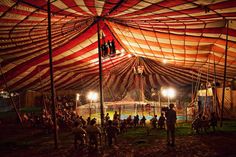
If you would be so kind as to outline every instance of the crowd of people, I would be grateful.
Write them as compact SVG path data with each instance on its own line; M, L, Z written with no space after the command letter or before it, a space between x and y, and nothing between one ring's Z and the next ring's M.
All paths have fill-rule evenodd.
M83 116L80 116L71 108L64 106L60 106L62 107L58 107L56 114L58 120L58 124L56 129L66 128L72 130L74 137L74 147L76 148L80 145L87 145L96 149L98 148L99 143L102 144L104 140L108 146L112 146L117 140L118 134L126 133L129 128L143 127L148 128L146 122L147 120L145 116L136 115L134 116L129 115L126 119L120 119L120 115L115 111L112 118L110 116L107 112L104 118L104 127L102 128L98 125L96 118L87 117L85 120ZM176 116L176 112L174 109L174 104L170 104L168 109L161 113L159 119L156 114L150 119L150 123L151 129L167 130L167 145L174 146L175 144L175 127L177 118ZM34 127L40 127L45 129L49 133L55 129L53 124L52 115L48 110L44 109L41 115L37 115L32 113L23 115L23 120L29 124ZM199 133L203 130L206 132L210 125L212 126L214 132L217 125L217 120L213 112L209 120L201 114L193 121L192 126L195 131Z
M78 120L75 124L73 131L75 139L75 147L76 149L79 142L82 146L86 143L90 146L94 145L96 149L100 140L100 144L103 136L105 140L105 142L108 146L112 146L117 140L118 134L126 133L129 128L144 127L146 127L146 117L144 116L143 115L140 119L138 114L132 117L130 114L126 119L121 120L119 115L116 110L115 112L112 119L109 114L110 113L107 113L104 119L104 128L102 129L97 126L96 125L96 120L95 118L91 120L89 116L86 124L81 123L83 122ZM159 118L160 119L157 119L157 115L153 115L155 116L150 120L151 128L154 129L158 128L160 129L164 129L166 123L167 137L167 141L168 145L174 146L175 144L175 135L174 137L175 132L176 114L175 110L173 110L174 105L172 103L169 110L165 112L165 116L163 112Z
M53 116L50 105L50 99L46 97L45 96L44 102L44 106L41 112L35 112L23 113L21 116L22 122L27 126L35 127L44 129L47 133L51 133L52 132L54 128L53 121ZM73 98L71 97L57 97L57 109L55 115L56 113L57 121L57 129L62 128L71 128L73 125L75 120L83 117L79 117L74 110L74 105Z

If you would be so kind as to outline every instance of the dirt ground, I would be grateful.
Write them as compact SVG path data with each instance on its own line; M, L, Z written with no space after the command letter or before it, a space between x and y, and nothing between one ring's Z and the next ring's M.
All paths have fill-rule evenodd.
M148 143L148 142L145 138L132 141L124 140L120 139L120 140L116 145L111 148L106 148L103 150L99 149L99 151L90 152L82 151L78 150L73 153L72 157L82 156L86 157L89 156L94 157L92 156L113 157L236 157L236 151L235 147L236 141L235 142L236 137L236 133L223 134L221 133L217 133L213 135L198 135L181 137L177 137L176 142L176 147L166 146L166 139L155 139L152 143Z
M98 150L88 151L87 147L80 147L79 149L75 150L73 146L73 135L68 131L61 133L59 144L59 149L54 149L53 140L53 134L46 134L40 130L36 129L22 128L14 126L6 127L2 126L0 129L0 156L3 157L69 157L146 157L144 156L151 157L198 157L236 157L236 132L226 132L218 131L215 133L203 134L199 135L193 134L195 135L180 136L176 137L176 147L166 146L166 140L164 137L160 138L153 134L140 136L135 139L124 138L120 138L116 144L113 147L109 148L106 146L100 146Z
M230 134L223 134L220 133L212 135L198 135L182 137L177 137L176 142L176 147L166 146L166 139L156 139L151 145L145 145L145 143L141 144L137 144L137 142L125 141L120 141L118 145L112 150L107 151L107 156L121 156L146 157L144 156L153 157L170 157L174 156L185 157L236 157L236 151L235 147L236 141L235 142L236 137L236 133Z

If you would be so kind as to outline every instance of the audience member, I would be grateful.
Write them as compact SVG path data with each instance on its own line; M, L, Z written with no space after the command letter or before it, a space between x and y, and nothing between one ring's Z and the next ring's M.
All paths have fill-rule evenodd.
M172 108L174 108L174 104L171 104L169 105L170 109L168 110L167 111L165 115L166 116L167 132L167 144L173 146L175 146L175 125L177 117L176 116L176 111ZM169 142L171 141L172 143Z

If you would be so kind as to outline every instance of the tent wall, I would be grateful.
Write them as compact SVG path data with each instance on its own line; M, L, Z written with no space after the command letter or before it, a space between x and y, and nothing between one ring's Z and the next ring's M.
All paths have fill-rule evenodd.
M232 108L234 111L236 115L236 90L232 90L231 94L232 100L231 106L232 104Z
M56 95L59 96L63 96L74 95L75 97L76 93L82 94L81 93L81 91L73 90L58 90L60 91L56 91Z
M40 92L32 91L26 91L22 93L21 94L21 107L29 107L40 106L41 104L40 100L39 98L41 97L41 93Z
M225 98L224 102L225 100L224 107L224 118L236 118L236 90L232 90L228 87L226 87L225 90ZM221 88L217 88L217 94L220 105L221 107L222 103L222 95L223 89Z

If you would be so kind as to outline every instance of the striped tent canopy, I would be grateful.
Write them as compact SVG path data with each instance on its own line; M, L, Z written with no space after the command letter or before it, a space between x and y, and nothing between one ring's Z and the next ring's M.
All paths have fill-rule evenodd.
M103 68L103 81L104 91L112 94L114 99L121 99L135 84L136 78L133 68L139 65L144 66L143 79L145 91L163 86L169 86L182 87L190 85L199 80L203 82L212 82L215 77L218 81L222 81L224 76L225 54L227 50L227 68L226 79L229 81L236 78L236 0L231 0L51 0L52 44L55 86L56 90L79 90L98 89L99 85L98 46L97 22L100 26L101 42L115 40L116 56L103 58L102 62ZM49 64L47 0L0 0L0 57L1 67L0 88L5 88L4 77L11 91L21 91L25 90L50 91L50 71Z

